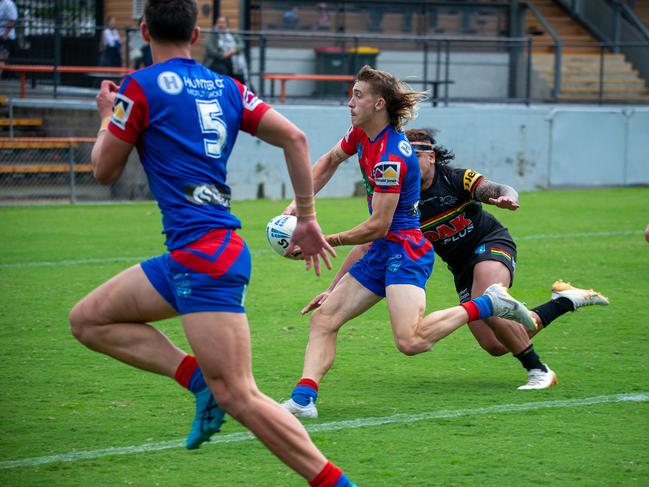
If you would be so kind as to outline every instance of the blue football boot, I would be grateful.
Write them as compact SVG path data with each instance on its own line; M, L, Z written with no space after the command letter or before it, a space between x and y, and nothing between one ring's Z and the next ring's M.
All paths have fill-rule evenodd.
M195 393L196 403L196 411L192 426L186 441L185 445L187 449L198 449L203 442L209 441L212 435L220 431L221 424L224 422L225 413L218 405L214 399L211 390L207 387Z

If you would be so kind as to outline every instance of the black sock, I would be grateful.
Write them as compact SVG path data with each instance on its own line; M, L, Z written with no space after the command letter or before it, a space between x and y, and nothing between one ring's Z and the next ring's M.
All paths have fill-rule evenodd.
M565 297L558 297L547 302L532 309L540 318L543 328L549 326L551 322L567 312L571 312L575 310L574 305L571 300Z
M541 362L539 357L534 350L533 344L530 344L525 350L518 354L515 354L514 357L518 359L526 370L536 369L540 369L547 372L546 367Z

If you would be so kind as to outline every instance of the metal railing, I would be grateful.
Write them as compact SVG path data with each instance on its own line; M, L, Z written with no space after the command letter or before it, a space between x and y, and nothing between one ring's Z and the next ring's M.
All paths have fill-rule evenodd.
M264 81L264 75L273 73L316 74L354 74L365 64L371 64L391 72L416 87L431 90L432 103L473 102L522 103L561 101L563 82L561 66L566 49L580 46L563 42L549 24L538 14L538 20L553 40L542 46L554 53L552 80L543 81L537 74L531 60L538 51L534 36L512 38L502 37L394 35L272 31L238 31L246 44L245 55L249 69L248 83L262 97L269 95L269 81ZM85 86L97 88L99 80L96 73L78 75L74 79L58 70L59 78L50 74L30 74L31 86L26 88L26 97L72 96L75 92L87 98L94 95L94 91L77 87L79 79L85 80ZM299 81L288 84L287 102L343 103L347 94L347 85L341 82L338 86L333 82ZM610 66L604 61L610 44L601 43L590 45L600 50L599 93L594 93L590 100L599 103L607 102L603 81ZM620 49L628 52L649 53L649 42L639 43L619 43ZM199 62L203 61L205 36L192 49L192 54ZM11 94L11 87L3 79L3 93ZM548 95L542 94L543 86L552 92ZM511 83L512 73L516 82L514 87ZM128 40L127 31L123 31L124 38ZM129 55L125 51L124 56L128 62ZM535 10L532 6L529 10L536 15ZM636 101L646 102L639 96Z

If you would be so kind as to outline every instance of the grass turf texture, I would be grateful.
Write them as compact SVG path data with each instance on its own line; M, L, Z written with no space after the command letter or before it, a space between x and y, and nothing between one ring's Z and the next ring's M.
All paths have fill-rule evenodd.
M549 299L549 285L558 277L605 292L613 304L564 316L534 340L539 355L558 373L559 385L547 391L524 392L514 389L526 380L526 373L512 356L492 358L480 349L466 328L460 329L425 354L406 358L395 349L383 302L341 329L336 364L321 385L320 418L307 424L327 424L346 420L441 411L466 411L465 415L311 434L320 448L361 486L494 486L509 482L554 486L644 485L649 475L649 402L626 402L475 414L469 410L530 402L576 400L595 396L649 392L645 361L648 339L645 325L649 292L649 246L641 236L649 218L649 189L637 188L524 193L520 210L514 213L488 208L508 226L519 247L518 271L512 293L532 306ZM140 372L82 347L69 335L66 312L84 294L125 267L163 251L158 209L147 204L0 208L0 317L2 397L0 404L0 484L7 486L223 485L296 486L305 484L254 440L207 445L192 453L180 447L193 416L193 397L168 379ZM242 232L253 253L253 275L246 302L252 331L254 370L260 389L278 400L286 398L300 374L309 321L298 310L329 283L333 270L319 278L303 271L303 264L278 257L265 242L264 224L281 211L287 202L235 202L234 211L245 222ZM318 218L325 233L348 229L366 217L363 199L319 200ZM9 467L8 461L175 441L178 446L161 450ZM428 310L457 304L450 274L439 259L428 287ZM187 347L178 318L159 323L160 328L182 347ZM230 418L219 437L246 431ZM339 248L338 266L347 251Z

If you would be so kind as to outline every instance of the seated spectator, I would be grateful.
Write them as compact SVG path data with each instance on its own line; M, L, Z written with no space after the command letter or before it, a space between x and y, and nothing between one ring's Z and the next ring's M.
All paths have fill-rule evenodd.
M331 21L329 13L327 9L327 3L317 3L317 9L318 15L315 26L316 30L324 30L328 31L331 27Z
M18 15L17 8L13 0L0 0L0 31L1 35L0 42L0 65L5 64L10 57L15 52L16 44L16 37L15 26Z
M137 19L134 27L128 31L129 45L128 43L129 51L129 59L130 63L134 69L139 69L148 66L152 64L152 56L149 44L143 40L140 29L141 19Z
M283 23L283 27L287 29L293 29L297 27L299 20L299 15L296 7L291 7L291 9L284 12L282 17Z
M122 64L121 39L120 34L116 27L116 18L111 16L107 20L107 25L102 34L102 38L101 43L103 47L100 56L100 65L105 66L120 67Z

